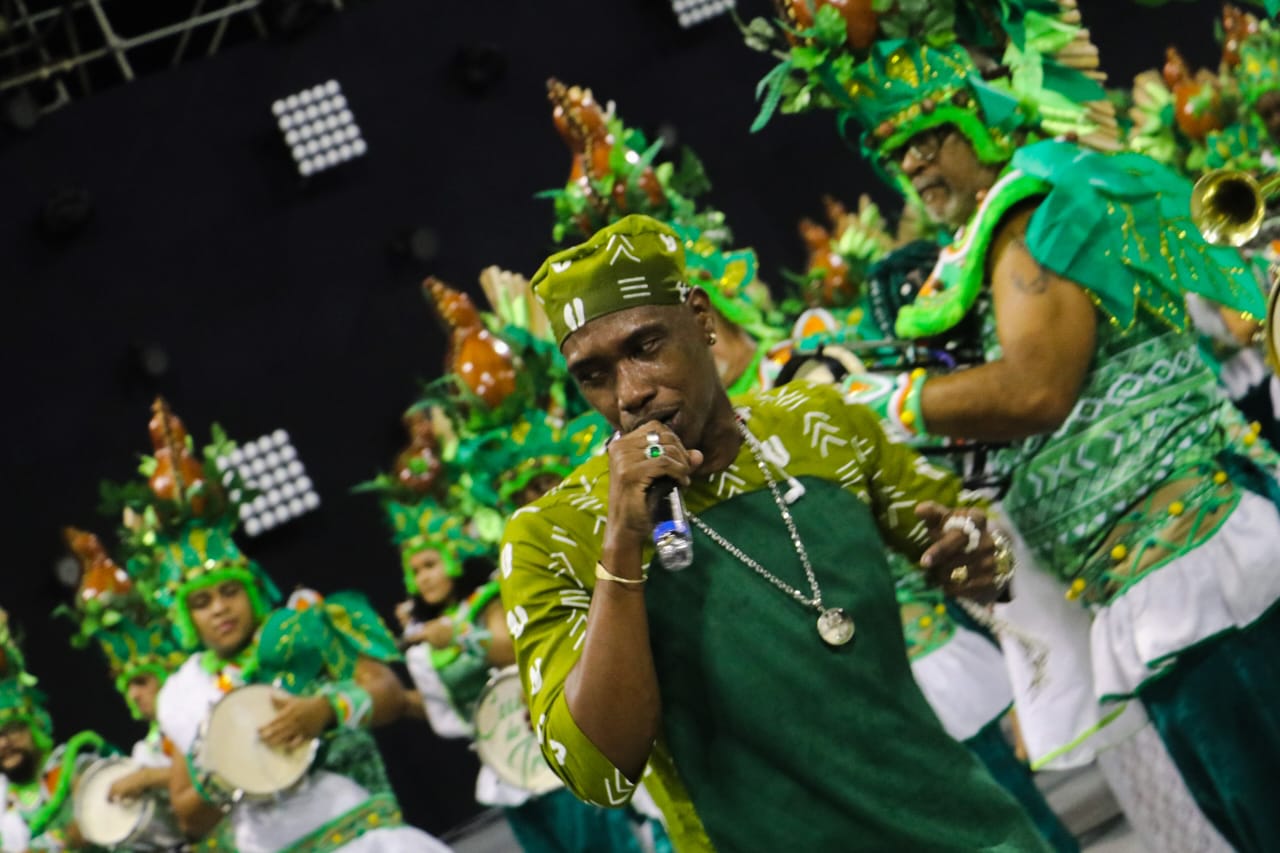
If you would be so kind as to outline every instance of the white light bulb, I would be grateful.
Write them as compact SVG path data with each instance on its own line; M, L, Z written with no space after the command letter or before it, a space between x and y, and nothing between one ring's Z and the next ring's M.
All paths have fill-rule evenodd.
M261 458L255 458L250 466L254 475L261 475L265 470L265 464Z
M281 99L274 101L271 108L274 115L281 116L287 109L285 102Z
M294 146L301 138L299 130L291 129L285 135L285 141L287 145Z
M286 469L289 475L295 477L301 475L304 469L300 461L291 458L296 455L296 452L290 452L287 458L291 459ZM293 451L292 446L287 449ZM283 450L281 455L284 455Z
M303 177L310 176L313 172L313 166L309 160L304 160L298 163L298 171Z
M318 84L310 90L313 98L318 100L324 98L326 94L326 90L324 84Z
M345 162L353 157L353 150L351 144L344 143L338 148L338 153L341 160Z
M313 99L313 97L310 90L305 90L297 94L297 100L299 105L305 105L310 104Z
M305 145L305 151L307 155L315 154L320 148L318 141L315 139L310 139Z
M249 537L257 536L262 530L260 522L255 518L250 518L245 521L245 532Z
M324 84L324 90L327 95L334 95L340 92L340 84L335 79L331 79Z
M295 497L289 501L288 506L291 513L296 516L302 515L306 510L302 500Z
M304 493L312 490L313 486L312 482L308 476L304 475L299 477L294 481L294 485L297 491Z
M367 146L363 138L356 138L352 143L352 149L355 156L363 156L367 151Z
M321 120L317 120L308 126L312 136L320 136L325 130L325 122Z
M244 460L244 456L241 450L237 448L230 453L228 457L227 457L232 465L238 465Z
M258 452L264 454L270 451L273 445L271 438L265 435L256 440L256 444Z
M274 505L279 503L281 499L281 495L279 490L271 489L266 496L269 504Z
M306 157L307 153L306 149L304 145L296 145L291 149L291 153L294 159L300 161Z
M288 115L279 118L277 124L281 132L288 131L293 125L292 117Z
M252 515L253 514L253 510L250 506L246 505L242 505L239 509L239 515L242 520Z
M303 113L308 120L313 120L319 116L319 109L314 105L308 105Z
M336 166L340 161L338 153L334 150L328 150L324 156L325 162L327 166Z
M280 488L280 494L283 499L291 499L295 497L297 493L294 483L286 482Z
M354 116L352 112L344 109L337 116L342 124L350 124L354 122Z
M348 102L344 95L339 94L329 100L332 109L336 111L347 110Z
M302 499L304 505L307 510L314 510L319 506L320 502L319 496L314 492L307 492Z
M253 512L258 513L264 512L268 505L265 495L260 494L247 506L250 506Z
M291 110L296 110L299 106L299 99L296 94L288 96L285 100L286 109Z
M289 435L287 431L281 428L278 428L271 433L271 441L277 446L283 446L289 443Z
M279 453L273 450L267 453L266 458L266 464L274 468L280 466L281 460Z

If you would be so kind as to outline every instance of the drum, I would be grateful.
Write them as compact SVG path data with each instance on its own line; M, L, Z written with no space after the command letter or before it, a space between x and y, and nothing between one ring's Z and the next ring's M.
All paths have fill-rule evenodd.
M535 794L545 793L560 786L561 782L545 761L531 725L523 689L516 667L510 666L495 674L485 687L477 703L474 714L475 748L481 760L494 771L503 782Z
M279 691L270 685L252 683L229 692L213 706L201 727L193 753L196 764L210 775L209 782L235 803L242 799L265 800L279 796L301 783L312 763L319 744L318 739L294 749L275 749L261 742L258 730L276 717L279 712L272 701Z
M166 805L154 796L145 795L129 801L111 801L108 796L113 783L139 770L141 766L128 759L116 757L94 761L79 778L74 797L74 816L80 831L86 840L97 846L111 849L124 848L142 851L170 849L183 843L183 838L176 828Z

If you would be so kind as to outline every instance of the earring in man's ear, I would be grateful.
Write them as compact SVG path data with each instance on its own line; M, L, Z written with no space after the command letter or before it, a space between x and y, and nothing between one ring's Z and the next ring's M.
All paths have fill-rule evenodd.
M707 338L707 342L709 346L714 346L717 341L717 334L713 331L708 333Z

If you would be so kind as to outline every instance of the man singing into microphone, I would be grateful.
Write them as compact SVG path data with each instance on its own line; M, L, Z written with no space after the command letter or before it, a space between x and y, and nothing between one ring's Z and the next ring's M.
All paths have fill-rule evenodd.
M885 437L870 411L843 403L834 389L793 385L728 400L709 348L715 340L708 296L685 283L682 249L672 230L648 217L630 216L547 260L533 280L572 374L588 400L618 431L606 454L581 465L559 488L511 517L501 555L502 593L536 732L549 764L580 797L607 807L625 804L642 777L663 811L678 851L865 850L1039 851L1045 849L1031 823L962 746L946 735L910 676L885 548L901 551L952 594L989 601L1012 572L1007 544L978 508L948 509L961 500L959 483ZM693 536L693 565L671 572L653 555L653 509L672 482L681 490Z

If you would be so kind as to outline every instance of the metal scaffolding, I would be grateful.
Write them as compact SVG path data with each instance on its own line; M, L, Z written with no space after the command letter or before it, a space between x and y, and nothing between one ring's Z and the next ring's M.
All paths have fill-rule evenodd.
M213 56L223 47L232 22L241 18L259 39L269 35L264 13L272 0L192 0L188 10L169 20L157 20L157 10L177 11L179 3L156 3L139 0L0 0L0 97L11 99L19 95L34 99L38 112L48 112L112 83L133 81L138 75L176 65L196 55ZM342 0L311 0L311 4L342 10ZM145 58L140 63L138 51L148 47ZM162 42L171 42L170 50L163 52ZM307 5L306 0L294 0L297 6Z

